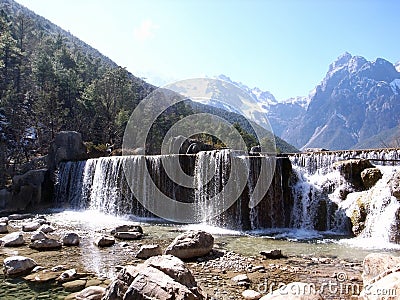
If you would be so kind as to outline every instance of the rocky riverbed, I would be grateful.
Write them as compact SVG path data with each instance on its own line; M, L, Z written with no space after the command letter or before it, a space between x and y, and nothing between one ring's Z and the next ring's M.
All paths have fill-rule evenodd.
M64 221L65 214L40 216L26 216L22 219L8 219L7 231L21 233L25 242L19 247L0 247L0 257L2 261L8 257L19 255L33 259L40 268L36 268L33 273L15 278L3 277L0 287L0 299L62 299L66 298L74 299L75 293L89 286L108 287L120 270L127 266L135 266L146 261L135 256L144 245L157 245L164 251L181 232L180 228L171 225L158 230L156 225L142 224L143 234L135 239L118 239L111 235L112 230L121 225L126 224L127 220L103 219L98 224L82 219ZM191 271L198 286L207 295L208 299L257 299L286 284L294 282L303 282L322 294L323 299L352 299L353 294L358 295L363 287L362 273L363 269L362 260L345 258L332 255L315 255L308 253L271 252L279 255L268 255L268 251L277 249L265 247L263 254L255 253L251 255L245 255L229 248L227 241L223 236L214 235L212 250L200 257L183 259L186 267ZM31 239L38 231L28 231L26 226L41 221L44 225L53 227L54 231L46 233L48 239L62 241L66 233L73 231L80 236L79 246L63 246L44 251L30 248ZM115 242L108 246L100 247L94 244L96 238L103 235L113 237ZM7 233L1 233L0 239L4 239ZM95 218L88 213L87 218ZM61 281L60 276L68 277ZM254 237L255 244L259 241ZM293 243L293 248L299 244Z

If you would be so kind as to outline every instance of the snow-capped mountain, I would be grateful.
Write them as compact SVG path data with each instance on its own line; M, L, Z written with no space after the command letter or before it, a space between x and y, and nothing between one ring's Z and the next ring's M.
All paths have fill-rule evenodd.
M231 78L225 75L220 75L215 77L217 79L226 81L239 87L245 91L258 103L259 103L262 110L261 113L264 113L268 120L275 134L280 136L284 129L296 118L304 113L307 108L309 102L310 96L293 98L280 102L278 102L274 96L268 91L262 91L260 88L256 87L251 88L240 82L233 81ZM222 108L224 108L217 104L210 101L206 104Z
M353 56L349 53L345 53L329 66L329 70L320 84L316 87L315 92L311 97L306 111L291 123L280 136L297 147L302 148L315 147L333 149L343 149L365 147L365 141L370 140L369 147L383 147L379 140L372 138L387 130L397 130L399 122L400 106L400 74L392 63L380 58L372 62L360 56Z
M374 147L382 147L390 145L390 141L400 140L400 123L399 119L400 111L400 61L395 65L382 58L378 58L374 61L369 61L360 56L354 56L346 52L330 65L325 77L308 96L291 98L283 101L277 101L271 93L255 87L251 88L242 83L231 80L228 76L220 75L217 78L239 86L254 98L262 106L262 112L268 119L275 134L299 148L316 148L339 149ZM207 104L217 106L216 102Z
M259 103L260 103L265 110L267 112L270 105L274 105L278 103L274 96L268 91L263 91L257 87L251 88L244 84L240 82L238 82L231 80L231 78L225 75L222 74L215 77L217 79L225 81L235 85L239 87L250 95Z

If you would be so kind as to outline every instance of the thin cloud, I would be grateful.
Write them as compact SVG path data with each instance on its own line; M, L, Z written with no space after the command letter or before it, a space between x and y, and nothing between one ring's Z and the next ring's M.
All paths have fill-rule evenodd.
M153 38L155 34L155 31L160 27L151 20L143 20L135 29L134 27L133 35L134 33L134 38L139 41L144 41Z

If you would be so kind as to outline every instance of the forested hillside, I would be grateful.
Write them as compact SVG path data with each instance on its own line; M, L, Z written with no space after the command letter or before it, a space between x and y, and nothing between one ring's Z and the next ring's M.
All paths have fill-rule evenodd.
M63 30L12 1L2 0L0 4L0 143L0 174L12 173L12 168L36 156L46 154L48 146L57 131L64 130L75 130L81 132L84 140L93 142L93 144L120 144L125 124L130 114L137 103L154 88L115 64L109 59ZM4 185L5 178L1 178L0 186Z
M121 147L123 134L129 117L137 104L156 88L136 77L93 48L49 21L11 0L0 0L0 184L0 188L5 186L12 176L17 173L22 165L36 157L40 157L47 154L48 148L56 133L63 130L73 130L81 133L84 141L88 142L89 147L105 150L108 144L116 148ZM193 108L186 103L180 103L170 108L161 115L153 126L146 142L146 149L148 154L157 154L165 133L176 122L182 118L195 112ZM228 121L235 125L244 137L249 141L248 146L258 143L247 131L246 124L236 116L229 116ZM196 112L202 109L208 113L209 109L197 107ZM286 151L286 143L281 150Z

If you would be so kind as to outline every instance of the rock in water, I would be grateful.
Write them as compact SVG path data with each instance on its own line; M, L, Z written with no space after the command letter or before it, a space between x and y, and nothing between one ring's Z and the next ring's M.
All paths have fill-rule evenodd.
M95 239L94 244L99 247L106 247L111 246L115 244L115 241L114 237L110 236L106 236L104 235Z
M75 299L80 300L101 300L105 294L106 289L104 287L96 286L89 286L77 294L75 295Z
M143 236L142 233L138 232L116 232L114 236L116 238L124 240L135 240L139 239Z
M47 224L44 224L38 229L44 233L50 233L55 231L55 228Z
M171 255L154 256L136 267L128 266L121 270L117 277L107 288L104 300L121 299L129 300L144 299L154 299L201 300L206 298L197 284L191 272L180 259Z
M143 234L143 230L141 226L137 225L133 225L129 224L128 225L124 225L118 226L111 231L112 236L113 235L118 232L138 232Z
M368 189L372 187L376 184L378 180L382 178L382 174L380 170L377 168L365 168L361 173L361 178L364 186Z
M129 225L122 225L117 227L111 231L111 233L115 238L127 240L133 240L140 239L143 235L143 230L141 226L128 224Z
M256 300L260 299L262 295L258 292L253 290L246 290L242 292L242 295L245 300Z
M265 258L270 259L278 259L285 258L287 257L283 255L281 250L279 249L275 249L273 250L266 251L262 251L259 253L265 257Z
M176 237L173 242L169 245L165 251L165 254L170 254L182 259L186 259L204 256L208 254L213 248L214 243L214 239L212 235L204 231L188 231Z
M8 228L6 223L0 223L0 234L8 233Z
M27 232L32 232L38 230L41 225L39 222L28 222L30 223L26 223L22 225L22 231Z
M16 247L24 245L25 243L23 235L21 232L14 232L3 236L0 240L0 244L6 247Z
M58 241L54 239L46 238L44 239L36 240L32 242L29 246L31 248L36 250L45 251L50 250L61 249L62 245L59 241Z
M154 256L160 255L162 254L162 250L160 246L158 245L143 245L139 250L136 255L136 258L145 259L147 259Z
M23 275L28 273L36 266L37 266L36 262L32 259L22 256L13 256L5 259L4 258L4 262L5 274L8 275L14 276Z
M78 234L74 233L68 233L63 237L62 241L64 246L78 246L80 243L80 238Z
M37 240L47 239L47 237L42 231L38 231L40 232L34 233L31 237L31 242L33 242Z

